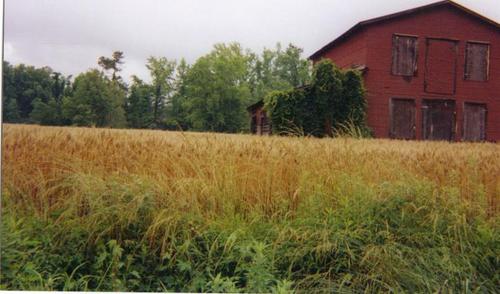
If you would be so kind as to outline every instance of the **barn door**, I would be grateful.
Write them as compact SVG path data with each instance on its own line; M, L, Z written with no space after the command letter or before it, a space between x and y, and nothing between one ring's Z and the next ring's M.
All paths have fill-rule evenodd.
M393 98L395 99L391 99L390 108L390 118L391 122L390 129L390 137L397 139L415 139L415 116L416 110L415 101L412 99L397 99Z
M428 140L453 140L455 132L455 101L451 100L423 100L422 105L423 135L423 139Z
M486 114L487 112L486 105L482 104L470 103L464 103L464 111L463 140L468 141L484 141L486 137Z
M437 39L427 39L426 60L426 64L424 88L425 92L432 93L450 95L455 93L456 72L457 52L456 41Z
M257 118L255 114L253 116L252 114L251 123L251 133L253 134L257 134Z

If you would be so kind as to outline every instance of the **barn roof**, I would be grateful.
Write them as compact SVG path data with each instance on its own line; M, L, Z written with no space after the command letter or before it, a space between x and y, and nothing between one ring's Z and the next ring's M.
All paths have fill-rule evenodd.
M423 6L383 16L363 21L358 23L339 37L317 51L310 56L309 59L314 59L322 55L326 51L338 43L347 38L361 29L369 25L370 25L388 20L397 18L430 9L442 6L449 5L477 18L484 22L497 28L500 28L500 24L455 2L450 0L445 0Z
M263 100L259 100L259 101L247 107L247 111L249 112L253 112L255 110L264 106L264 102Z

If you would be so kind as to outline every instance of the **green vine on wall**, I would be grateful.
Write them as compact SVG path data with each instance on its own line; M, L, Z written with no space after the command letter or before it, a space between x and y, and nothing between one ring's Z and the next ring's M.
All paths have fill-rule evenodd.
M327 59L323 59L314 66L312 84L287 91L275 91L268 94L264 100L264 106L271 119L274 133L279 134L308 135L319 137L330 136L337 134L344 134L354 129L357 136L369 136L370 132L366 124L366 103L362 77L359 71L352 70L342 71Z

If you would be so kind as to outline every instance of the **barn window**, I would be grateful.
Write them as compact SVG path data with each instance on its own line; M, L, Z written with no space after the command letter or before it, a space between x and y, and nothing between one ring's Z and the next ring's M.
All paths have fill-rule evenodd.
M464 76L465 80L478 81L484 81L488 80L489 56L489 44L483 43L467 42L466 48L465 67L465 74Z
M392 74L396 75L407 76L414 76L417 69L417 42L418 38L413 36L393 35L392 62Z

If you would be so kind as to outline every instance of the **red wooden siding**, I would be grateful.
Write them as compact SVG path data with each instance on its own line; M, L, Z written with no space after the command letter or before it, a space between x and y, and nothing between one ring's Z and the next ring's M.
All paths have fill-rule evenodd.
M500 141L500 30L498 24L486 21L481 18L451 4L443 4L397 17L377 20L354 30L351 34L337 42L332 42L332 46L321 50L319 54L313 55L313 62L327 56L344 69L356 64L365 64L368 71L364 74L368 106L368 124L374 131L375 137L391 137L391 107L390 102L392 98L400 98L415 99L415 139L424 139L423 128L423 115L424 99L452 100L455 104L454 140L463 140L464 129L464 104L469 103L484 104L488 111L485 124L485 139L489 141ZM394 37L398 36L416 36L416 67L413 75L401 75L393 74L393 63ZM487 44L487 46L476 46L470 44ZM486 79L484 79L484 68L486 63Z
M367 61L367 47L366 40L363 30L357 34L351 37L348 42L344 42L339 44L337 50L332 50L325 53L321 58L328 58L335 61L336 65L342 68L349 68L361 65L365 65Z

